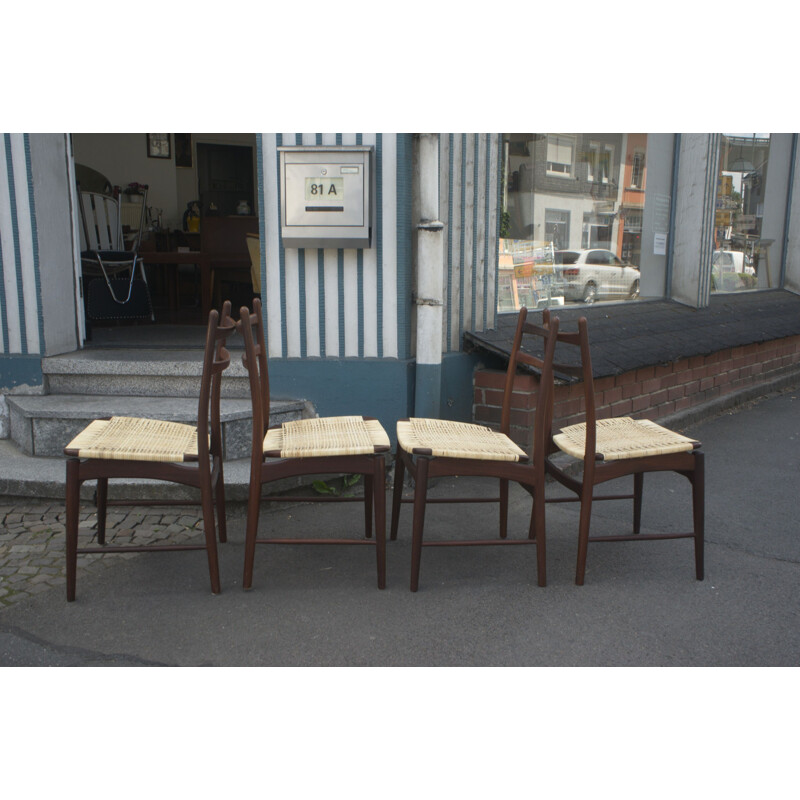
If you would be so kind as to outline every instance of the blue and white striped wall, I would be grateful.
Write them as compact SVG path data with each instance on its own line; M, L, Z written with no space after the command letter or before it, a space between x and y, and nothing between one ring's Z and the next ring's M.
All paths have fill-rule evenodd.
M373 395L384 392L386 402L398 410L394 417L413 415L415 323L413 303L415 230L413 187L414 138L412 134L263 133L257 137L262 249L262 289L272 381L278 392L306 394L322 413L363 413L381 417ZM500 141L497 134L440 134L440 219L446 224L443 232L445 301L442 353L459 354L463 331L491 328L495 323ZM285 249L280 238L279 147L285 145L374 145L377 200L372 249Z
M22 385L40 385L42 381L40 357L44 350L43 320L40 311L41 288L36 213L33 184L30 135L19 133L0 133L0 355L0 387L11 388Z
M42 322L40 312L40 283L35 210L29 134L6 134L0 134L0 352L5 354L38 355L42 352Z

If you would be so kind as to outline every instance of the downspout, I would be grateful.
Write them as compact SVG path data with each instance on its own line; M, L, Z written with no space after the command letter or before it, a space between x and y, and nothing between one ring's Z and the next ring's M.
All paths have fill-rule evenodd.
M418 188L420 220L417 226L417 261L415 301L416 307L416 373L414 414L418 417L439 417L440 409L442 356L443 278L444 263L443 236L444 225L439 219L439 134L418 134Z

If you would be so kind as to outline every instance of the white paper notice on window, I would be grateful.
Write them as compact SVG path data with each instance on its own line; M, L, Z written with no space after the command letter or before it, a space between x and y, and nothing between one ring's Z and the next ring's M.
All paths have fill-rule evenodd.
M666 255L667 237L667 233L654 233L654 255Z

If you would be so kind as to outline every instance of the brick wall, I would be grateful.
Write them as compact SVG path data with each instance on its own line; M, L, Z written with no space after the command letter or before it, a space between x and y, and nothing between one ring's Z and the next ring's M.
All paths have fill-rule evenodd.
M751 387L770 384L800 365L800 335L786 338L725 349L709 355L687 358L665 365L646 367L615 376L595 378L595 393L598 418L625 416L639 418L658 419ZM477 370L474 377L473 419L477 423L499 428L505 373L497 370ZM531 446L532 430L536 401L536 380L530 375L518 374L515 379L511 416L511 438L526 449ZM554 405L554 424L556 428L583 421L584 405L582 384L556 385Z

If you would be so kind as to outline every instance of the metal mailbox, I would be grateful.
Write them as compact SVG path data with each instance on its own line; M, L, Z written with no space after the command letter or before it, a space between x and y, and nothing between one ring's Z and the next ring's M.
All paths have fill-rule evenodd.
M286 247L351 248L368 248L372 245L373 191L373 148L369 146L280 146L281 228L283 243Z

